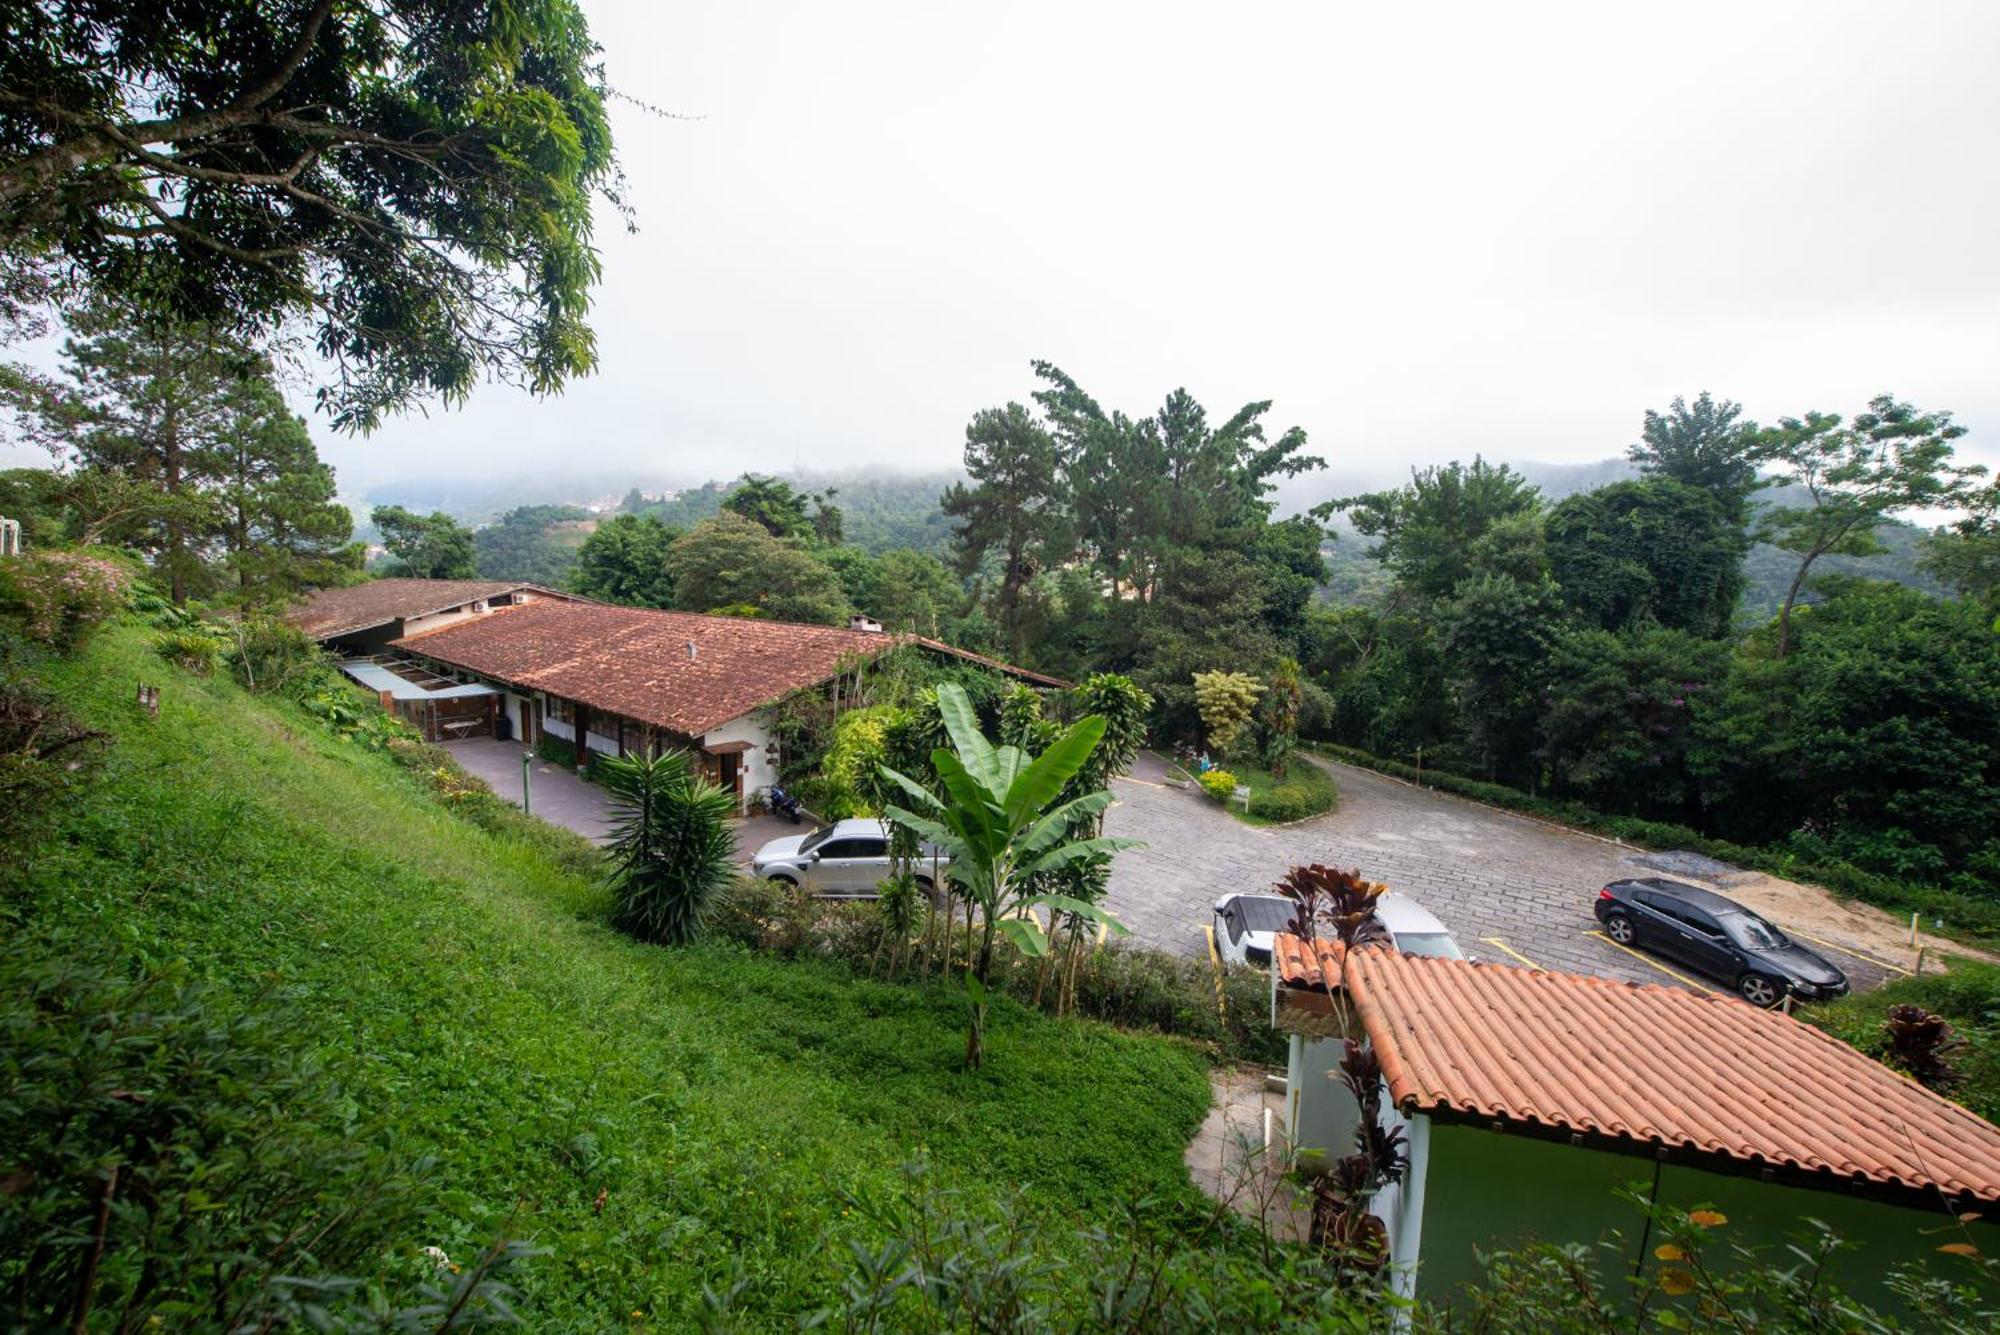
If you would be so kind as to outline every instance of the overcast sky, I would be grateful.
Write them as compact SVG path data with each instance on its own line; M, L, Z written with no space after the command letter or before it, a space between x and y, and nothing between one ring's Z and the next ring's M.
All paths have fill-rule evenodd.
M1647 408L1707 387L1766 419L1811 408L1850 412L1884 389L1967 422L1966 454L2000 462L2000 79L2000 5L1985 3L1542 5L809 3L584 1L614 84L635 98L696 119L659 120L623 103L612 111L639 232L600 221L605 277L595 308L601 371L548 402L490 386L462 410L407 417L360 441L315 431L350 488L440 472L611 471L684 479L866 463L935 470L955 463L971 411L1031 392L1030 358L1054 359L1106 403L1142 412L1183 383L1217 414L1253 398L1274 398L1273 425L1300 424L1342 475L1472 455L1575 462L1618 454Z

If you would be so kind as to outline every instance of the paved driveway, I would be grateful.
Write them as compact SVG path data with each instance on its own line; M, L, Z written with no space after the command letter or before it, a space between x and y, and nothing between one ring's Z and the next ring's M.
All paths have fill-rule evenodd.
M535 756L530 770L530 806L534 815L600 842L606 839L610 822L609 802L603 789L579 779L573 771ZM467 771L486 782L501 797L520 806L523 784L522 763L524 747L516 742L500 742L488 737L441 743ZM739 859L746 861L764 843L781 835L802 833L805 829L767 815L733 821Z
M1116 857L1106 906L1145 944L1187 954L1207 954L1205 929L1214 899L1230 891L1264 891L1292 865L1315 862L1355 869L1423 903L1447 926L1471 958L1584 973L1635 982L1675 983L1668 969L1622 951L1597 935L1591 908L1598 887L1624 876L1656 874L1631 863L1632 849L1407 784L1368 771L1327 762L1341 791L1337 811L1294 826L1265 828L1246 826L1197 793L1165 786L1165 765L1157 756L1143 753L1131 776L1114 782L1118 801L1107 816L1106 833L1145 839L1148 846ZM1884 972L1862 960L1828 952L1859 987L1879 983Z

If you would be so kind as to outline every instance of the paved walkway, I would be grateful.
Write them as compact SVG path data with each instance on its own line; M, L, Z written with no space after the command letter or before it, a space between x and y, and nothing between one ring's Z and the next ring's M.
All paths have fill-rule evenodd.
M1289 827L1248 827L1196 792L1166 786L1165 762L1143 752L1131 776L1114 782L1117 802L1106 818L1106 833L1146 839L1148 847L1116 856L1106 905L1145 945L1204 956L1212 904L1226 892L1264 892L1292 865L1315 862L1355 869L1421 902L1449 928L1470 958L1536 966L1632 981L1673 984L1676 971L1622 951L1596 934L1592 906L1597 890L1612 879L1654 873L1633 863L1633 849L1328 761L1341 795L1336 812ZM1834 956L1857 986L1874 986L1885 974L1860 959Z
M530 810L536 816L600 842L606 840L611 822L610 805L604 790L577 777L573 771L534 756L530 771ZM467 771L486 782L496 794L520 806L523 785L522 762L525 748L517 742L502 742L486 737L441 743ZM809 828L765 815L734 821L738 857L746 862L761 844L783 835L798 834Z

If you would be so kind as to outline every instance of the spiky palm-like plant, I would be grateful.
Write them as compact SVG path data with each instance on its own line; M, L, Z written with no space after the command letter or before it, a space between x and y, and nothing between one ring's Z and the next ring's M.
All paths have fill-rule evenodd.
M663 944L683 944L698 936L714 894L730 879L735 840L727 822L735 812L735 796L693 773L685 753L669 752L658 757L598 758L594 770L612 799L613 821L607 855L610 862L609 883L615 896L614 923L640 940Z

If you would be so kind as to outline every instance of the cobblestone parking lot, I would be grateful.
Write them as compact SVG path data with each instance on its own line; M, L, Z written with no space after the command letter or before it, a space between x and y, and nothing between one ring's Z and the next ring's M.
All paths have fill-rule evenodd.
M1337 811L1293 826L1264 828L1246 825L1195 792L1166 785L1167 771L1161 758L1146 752L1130 776L1114 783L1118 801L1107 817L1107 833L1144 839L1148 847L1117 855L1107 905L1139 941L1162 949L1205 956L1212 903L1223 893L1264 891L1292 865L1315 862L1355 869L1421 902L1453 932L1472 959L1585 973L1627 981L1677 984L1678 968L1636 957L1600 938L1591 909L1598 888L1619 877L1659 874L1632 861L1636 850L1337 763L1323 762L1333 773L1341 795ZM1816 945L1861 988L1882 982L1888 971L1864 957Z

